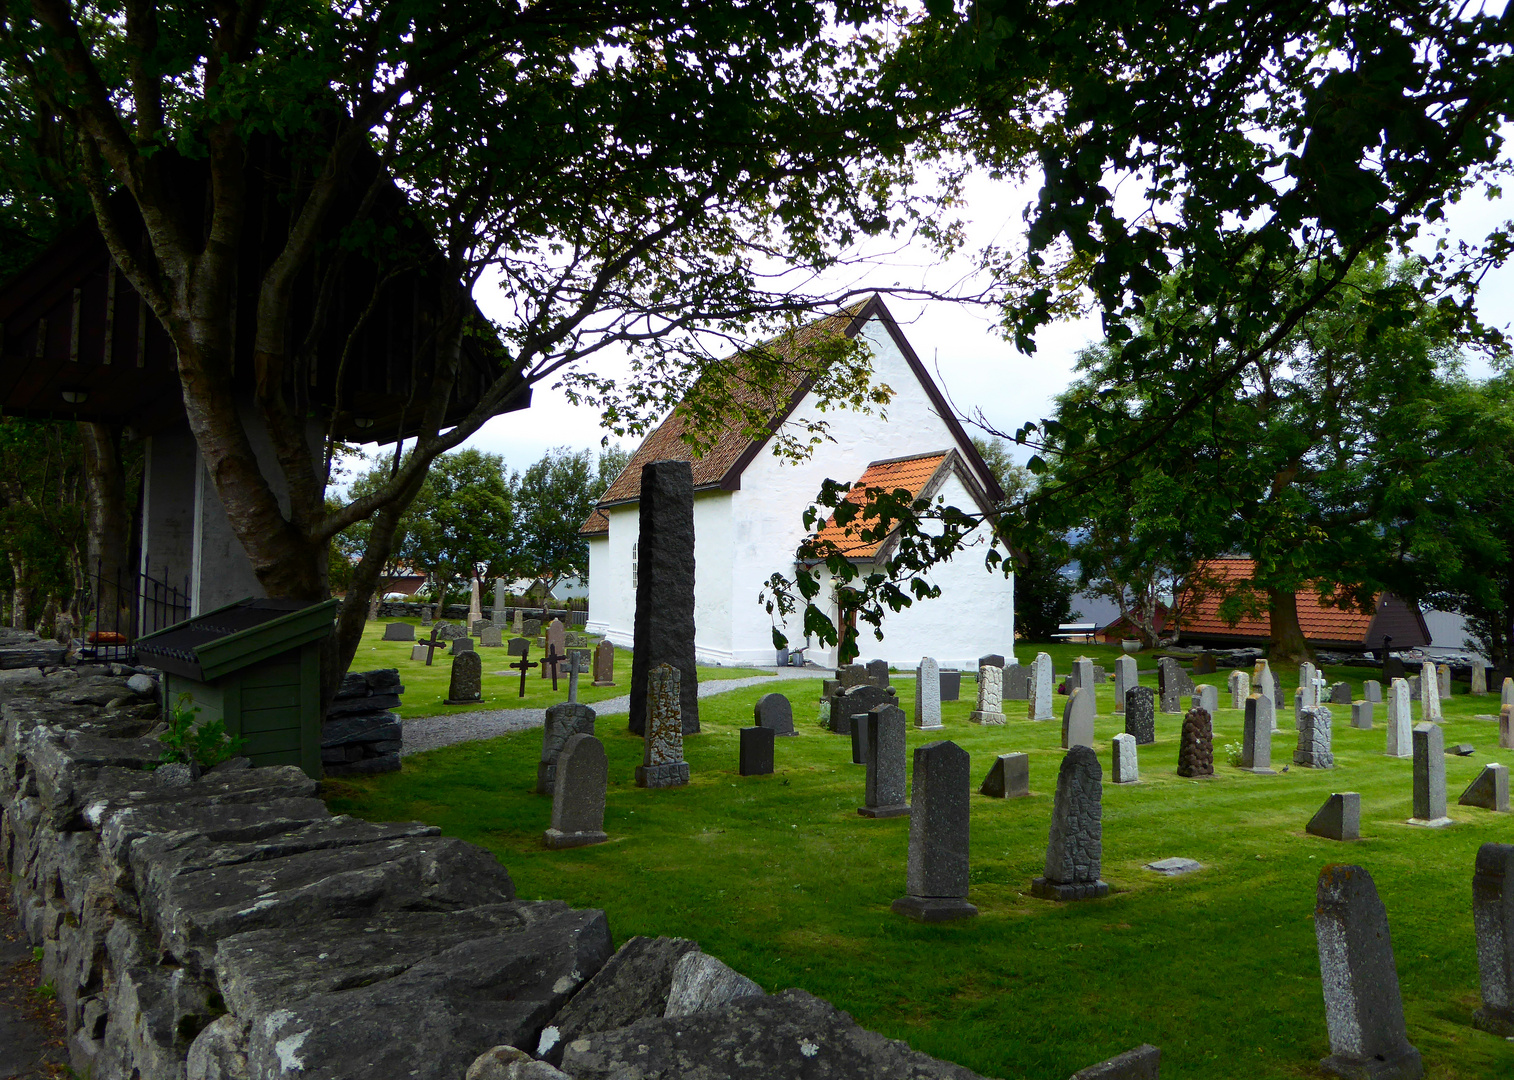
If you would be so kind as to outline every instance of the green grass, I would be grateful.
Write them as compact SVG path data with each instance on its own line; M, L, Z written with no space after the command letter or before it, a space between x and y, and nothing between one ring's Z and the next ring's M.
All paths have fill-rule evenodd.
M1179 717L1159 715L1157 744L1140 748L1142 784L1104 788L1104 878L1114 890L1107 899L1061 905L1028 897L1029 881L1041 871L1060 749L1059 722L1028 723L1023 702L1009 702L1006 728L969 725L971 682L965 679L962 700L944 705L945 733L910 732L910 747L944 735L971 751L975 786L998 752L1030 752L1033 797L1011 801L972 798L971 895L981 917L940 927L915 924L888 909L904 888L909 821L859 818L864 770L850 764L849 740L820 731L811 689L789 684L801 737L777 740L778 774L750 779L737 776L738 737L762 688L746 688L701 702L702 732L685 743L694 779L685 789L646 791L632 785L642 746L615 716L598 725L611 761L605 845L558 853L540 847L551 800L531 794L541 737L534 731L407 758L403 773L326 785L332 809L376 820L420 818L499 854L524 898L558 898L607 911L617 942L633 934L684 935L771 990L800 986L851 1012L864 1025L990 1076L1056 1079L1145 1041L1162 1047L1164 1078L1313 1077L1328 1048L1312 917L1317 873L1329 861L1367 866L1388 908L1410 1036L1436 1080L1514 1076L1514 1045L1470 1027L1480 999L1470 904L1474 855L1480 843L1514 836L1511 818L1453 804L1484 763L1498 759L1496 725L1473 715L1497 712L1497 696L1446 702L1446 742L1477 745L1473 758L1446 758L1452 829L1410 828L1412 765L1383 757L1383 708L1372 732L1349 727L1349 709L1333 708L1337 769L1258 777L1228 767L1222 745L1240 740L1241 713L1223 707L1216 718L1217 777L1191 781L1175 776ZM1363 840L1344 844L1308 836L1303 826L1332 790L1362 794ZM1099 689L1098 746L1107 774L1109 738L1122 729L1107 685ZM1171 880L1143 869L1143 863L1173 855L1198 859L1207 869ZM1273 752L1278 767L1291 759L1292 728L1285 718ZM912 701L912 679L895 679L902 701ZM1225 706L1225 671L1196 680L1219 685ZM1296 673L1282 671L1290 704ZM1359 694L1363 670L1348 674ZM1020 646L1022 663L1040 647Z
M553 691L551 678L542 679L540 666L531 668L526 677L526 694L520 697L520 672L507 667L519 659L508 655L505 648L478 648L483 669L483 703L447 705L452 657L450 649L437 648L431 668L410 658L414 643L383 641L384 625L390 622L407 622L417 625L417 638L429 637L429 628L423 634L416 619L388 619L368 623L350 670L359 671L393 667L399 669L405 689L402 706L392 711L403 717L449 715L485 709L516 708L545 708L566 698L566 677L559 679L559 690ZM580 676L579 700L592 703L629 694L632 652L617 648L614 687L593 687L591 672ZM697 670L700 681L716 681L771 674L759 669L699 666ZM538 635L528 659L538 662L544 654L545 641Z

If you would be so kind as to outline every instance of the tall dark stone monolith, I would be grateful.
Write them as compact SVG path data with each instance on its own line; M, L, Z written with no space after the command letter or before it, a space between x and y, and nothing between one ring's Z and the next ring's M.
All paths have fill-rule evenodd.
M629 727L633 733L644 734L647 715L648 672L665 662L679 671L683 734L699 733L698 682L695 668L693 483L690 463L663 459L643 466L641 480L636 594Z

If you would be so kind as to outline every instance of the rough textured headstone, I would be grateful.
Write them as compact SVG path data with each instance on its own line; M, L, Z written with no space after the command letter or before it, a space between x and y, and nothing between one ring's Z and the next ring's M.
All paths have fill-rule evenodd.
M1435 665L1428 660L1421 665L1420 684L1421 719L1428 722L1435 722L1442 718L1440 702L1441 697L1438 691L1439 684Z
M1029 684L1028 711L1028 718L1033 721L1052 720L1053 682L1053 665L1049 655L1042 652L1037 654L1031 665Z
M647 675L647 713L643 764L635 769L635 786L651 788L678 786L689 783L689 766L683 759L683 742L684 726L681 721L680 671L670 663L656 665Z
M516 608L513 613L512 632L519 636L524 633L524 608Z
M691 1016L743 998L765 996L761 987L752 980L738 973L717 959L701 952L689 952L679 959L674 969L664 1015L669 1018Z
M1469 694L1476 696L1485 696L1487 692L1487 669L1485 664L1478 660L1473 660L1470 667Z
M613 644L608 639L600 641L595 648L593 668L593 685L597 687L615 686L614 675L615 649Z
M1510 811L1509 775L1507 766L1497 763L1489 763L1473 780L1458 799L1458 804L1506 813Z
M1334 767L1332 744L1332 717L1328 706L1319 705L1304 708L1300 712L1298 722L1298 742L1293 754L1293 764L1308 768L1329 769Z
M1349 684L1345 682L1337 682L1331 686L1330 704L1337 704L1348 705L1352 703L1352 698Z
M914 723L917 729L931 730L943 727L941 715L940 671L937 661L930 657L923 657L917 669L914 710Z
M1430 827L1442 827L1453 824L1446 814L1446 788L1443 733L1440 727L1432 723L1415 724L1412 735L1414 764L1413 779L1413 801L1414 815L1408 823Z
M940 676L940 698L941 702L956 701L960 699L961 673L959 669L941 669Z
M1006 659L1003 655L997 654L988 654L979 658L977 663L980 668L984 666L993 666L1003 669L1006 665Z
M1121 733L1114 736L1112 742L1112 758L1111 779L1114 784L1125 784L1139 782L1139 763L1137 751L1137 745L1133 736L1127 733Z
M862 817L883 818L901 816L911 812L906 800L906 740L907 722L903 710L894 705L880 705L869 712L864 719L866 734L866 772L864 805L857 810Z
M976 907L967 901L969 878L969 813L970 755L951 741L936 741L914 750L911 801L912 805L906 895L894 901L891 909L918 921L937 922L978 915Z
M1374 725L1374 703L1368 700L1364 700L1351 703L1351 726L1356 729L1363 730L1372 730Z
M1218 710L1219 693L1217 687L1207 684L1200 684L1195 687L1191 699L1191 706L1203 708L1213 716Z
M739 762L739 774L743 776L770 775L774 770L775 733L772 729L760 726L740 729Z
M1199 708L1191 708L1185 716L1181 731L1177 775L1184 777L1209 776L1214 775L1213 758L1212 718L1207 711Z
M977 707L969 716L969 720L974 723L988 725L1002 725L1006 723L1006 718L1002 710L1002 667L985 665L978 668Z
M1246 699L1243 726L1242 754L1239 767L1257 774L1272 775L1276 771L1272 768L1271 751L1272 718L1268 715L1272 703L1259 695L1252 695Z
M1062 722L1062 749L1068 749L1076 745L1093 747L1096 707L1093 687L1079 687L1074 689L1064 706Z
M1193 693L1193 682L1182 669L1176 659L1166 657L1159 660L1158 667L1158 694L1160 710L1165 713L1182 713L1181 696Z
M998 755L979 789L980 794L991 797L1003 798L1028 796L1029 755L1023 752Z
M1231 708L1238 710L1245 708L1247 699L1251 694L1251 679L1249 673L1238 669L1232 671L1228 678L1228 688L1232 701Z
M605 842L607 838L603 828L607 786L607 759L602 743L591 734L580 732L569 737L564 743L557 761L553 789L551 824L542 837L547 848L557 849L584 846Z
M397 622L385 625L384 634L382 640L389 641L415 641L415 628L413 624Z
M1363 867L1338 864L1323 867L1318 883L1315 922L1331 1055L1320 1062L1325 1071L1344 1077L1362 1077L1377 1080L1417 1080L1424 1073L1418 1051L1408 1042L1386 911L1370 874Z
M1003 700L1028 701L1030 696L1030 668L1013 662L1005 664L1003 679Z
M763 695L754 706L754 725L773 731L775 736L793 736L797 734L794 728L792 705L788 698L780 693L773 692Z
M1405 758L1412 756L1411 730L1412 726L1411 705L1408 682L1402 678L1396 678L1390 683L1387 701L1386 742L1385 756Z
M1367 680L1364 684L1364 692L1363 696L1366 701L1376 703L1380 703L1383 699L1381 682L1374 680Z
M1436 666L1436 683L1440 699L1449 700L1452 695L1452 687L1451 672L1449 666L1445 664Z
M1108 673L1103 666L1095 664L1092 667L1094 686L1102 685L1110 679Z
M1110 887L1100 879L1102 848L1102 770L1092 747L1078 746L1068 750L1060 766L1043 876L1033 879L1031 891L1035 897L1058 900L1079 900L1107 896Z
M1092 692L1097 685L1094 675L1094 666L1092 660L1085 656L1080 656L1073 661L1071 676L1069 680L1069 692L1076 688L1085 688Z
M1360 794L1356 792L1332 793L1306 826L1307 833L1338 841L1355 840L1360 838Z
M830 725L832 731L841 734L851 734L850 718L855 715L863 714L880 704L897 704L897 691L893 688L883 689L867 683L843 689L833 697Z
M1122 654L1115 662L1114 695L1114 713L1123 714L1126 708L1126 696L1128 691L1139 684L1138 666L1134 657Z
M1204 652L1195 657L1192 664L1192 674L1197 675L1215 674L1218 670L1217 658L1212 653Z
M1153 1045L1144 1044L1105 1061L1081 1070L1072 1076L1070 1080L1159 1080L1160 1050Z
M472 653L476 652L475 646L471 637L465 636L451 639L451 653L455 656L466 653Z
M449 693L445 703L451 705L476 702L481 700L481 659L478 653L470 649L456 655L452 662L449 684Z
M1155 740L1155 692L1149 687L1133 686L1125 694L1125 731L1134 736L1138 745L1152 744Z
M503 643L502 630L490 622L482 626L478 635L478 646L483 647L502 647Z
M527 618L523 620L522 629L522 633L527 637L533 639L541 634L542 627L542 623L541 619Z
M890 681L889 664L883 660L872 660L866 666L870 681L876 686L887 688L891 685Z
M1514 705L1501 705L1499 717L1499 745L1501 749L1514 749Z
M1476 856L1473 883L1473 916L1483 1004L1473 1015L1473 1026L1505 1038L1514 1037L1514 845L1490 842L1481 845Z
M637 582L633 645L629 730L640 735L645 732L649 714L650 672L663 663L679 670L680 711L683 735L699 732L698 680L695 665L694 587L695 575L695 549L692 472L689 462L665 460L643 465L640 490Z
M434 616L434 609L433 605L427 604L422 604L420 610L421 627L429 627L433 624Z
M560 756L569 739L578 734L593 735L596 713L587 704L566 702L550 706L545 712L542 749L538 769L535 791L539 794L553 794Z

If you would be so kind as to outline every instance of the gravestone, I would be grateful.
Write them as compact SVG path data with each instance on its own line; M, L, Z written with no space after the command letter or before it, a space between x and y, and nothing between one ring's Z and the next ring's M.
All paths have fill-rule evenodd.
M1073 1075L1069 1080L1159 1080L1160 1060L1160 1049L1150 1044L1144 1044L1098 1064L1083 1069Z
M1376 680L1367 680L1364 684L1364 699L1370 702L1379 703L1383 700L1381 683Z
M883 660L872 660L866 666L869 679L875 686L886 688L891 685L890 681L889 664Z
M665 663L679 671L678 693L683 735L700 732L696 665L694 612L695 548L692 471L689 462L665 460L643 465L639 509L638 562L632 662L629 730L642 735L648 722L650 671Z
M645 723L645 740L643 764L635 769L635 783L637 787L657 788L685 785L689 780L689 767L683 758L683 737L685 728L681 715L681 672L671 664L661 663L647 672L647 693Z
M516 635L520 635L524 633L524 609L520 608L516 608L513 613L512 630Z
M1101 666L1096 664L1092 667L1094 686L1103 685L1109 678L1107 671Z
M594 735L595 711L586 704L566 701L546 708L543 729L543 741L535 790L539 794L553 794L561 753L569 739L576 735Z
M1471 664L1469 684L1469 694L1476 696L1485 696L1487 692L1487 669L1485 664L1478 660L1473 660Z
M917 666L914 709L914 723L917 729L930 730L942 728L940 671L936 660L930 657L923 657Z
M774 770L775 746L775 732L770 728L757 726L740 729L739 762L739 772L740 776L771 775Z
M843 689L832 697L830 728L834 733L851 734L850 720L852 716L862 714L881 704L897 705L897 694L894 688L883 689L870 684L862 684Z
M1051 659L1048 654L1042 652L1037 654L1032 663L1029 682L1028 718L1033 721L1052 720L1053 680L1053 668Z
M480 583L476 576L470 579L470 600L467 625L471 628L483 618L481 606Z
M380 599L376 596L370 600L367 615L367 621L377 621L380 616Z
M1112 738L1112 758L1111 779L1114 784L1126 784L1139 782L1139 762L1135 738L1127 733L1119 733Z
M506 627L508 620L505 608L506 582L503 577L495 577L493 604L490 615L491 622L502 630Z
M1125 731L1134 737L1138 745L1152 744L1155 740L1155 692L1149 687L1133 686L1126 692L1125 711Z
M1436 682L1439 694L1440 700L1449 700L1452 695L1452 687L1451 672L1449 666L1444 663L1436 667Z
M493 625L489 620L481 618L471 623L469 629L471 634L475 636L479 635L484 628L489 627Z
M998 798L1025 797L1030 795L1028 784L1029 764L1029 755L1023 752L997 755L978 792L986 796Z
M1216 674L1218 670L1217 658L1211 653L1205 652L1197 655L1194 659L1192 665L1192 675L1199 675Z
M1293 754L1293 763L1306 768L1329 769L1334 767L1332 747L1332 717L1328 707L1319 705L1301 709L1298 720L1298 742Z
M1207 684L1200 684L1195 687L1191 699L1191 706L1205 709L1212 717L1218 710L1218 701L1219 697L1217 687Z
M1139 684L1139 679L1137 662L1133 656L1121 655L1115 662L1114 697L1114 713L1123 714L1126 708L1126 696L1128 691Z
M491 623L485 623L479 633L478 646L483 647L503 647L502 629Z
M552 792L553 798L550 827L544 832L543 841L547 848L560 849L603 843L607 838L603 828L607 788L607 759L602 743L590 733L576 733L566 740L559 754Z
M1332 793L1306 826L1306 832L1329 839L1340 841L1360 839L1360 794L1356 792Z
M961 673L959 669L941 669L940 676L940 698L941 702L956 701L960 699Z
M1182 711L1181 702L1183 694L1192 692L1192 684L1175 659L1165 656L1158 661L1158 694L1160 710L1165 713L1178 713Z
M415 628L413 624L405 623L390 623L385 625L384 632L382 640L389 641L411 642L415 641Z
M1435 666L1432 662L1426 661L1421 665L1420 682L1421 720L1434 723L1442 718L1440 703L1441 699L1438 689L1438 678Z
M866 667L855 663L841 666L837 670L837 680L843 690L854 686L871 685L876 685Z
M542 620L533 618L525 618L522 624L522 631L523 635L529 638L534 639L541 634L542 626Z
M1092 687L1079 687L1074 689L1064 706L1062 724L1062 749L1080 745L1092 748L1094 744L1094 728L1096 717L1096 706Z
M1504 705L1500 707L1499 721L1499 745L1501 749L1514 749L1514 705Z
M425 628L431 626L433 622L433 606L428 604L422 604L420 610L421 627Z
M593 670L593 686L600 687L615 686L614 673L615 651L614 645L608 639L600 641L595 648Z
M1387 704L1386 741L1385 756L1405 758L1412 756L1411 730L1412 726L1411 706L1408 682L1402 678L1396 678L1389 684Z
M433 645L429 642L422 641L415 644L412 649L411 658L412 661L424 661L429 660Z
M966 900L969 882L969 810L970 758L968 753L951 741L936 741L914 750L911 796L910 837L907 870L907 894L893 902L891 910L922 922L939 922L978 915L977 908Z
M1473 882L1473 915L1483 1006L1473 1014L1473 1026L1505 1038L1514 1037L1514 845L1489 842L1481 845L1476 855Z
M1475 748L1472 744L1464 743L1460 743L1452 746L1446 749L1445 753L1457 756L1470 756L1475 752Z
M866 723L867 713L853 713L848 719L853 764L865 767L867 759L867 745L868 731Z
M1002 668L989 665L979 667L977 690L977 707L969 716L969 722L986 725L1004 725L1007 719L1002 711Z
M1095 689L1097 684L1094 675L1094 666L1092 660L1085 656L1080 656L1073 661L1071 677L1069 681L1069 692L1076 688L1085 688L1092 693Z
M567 657L565 626L559 619L554 618L547 626L545 633L545 654L541 669L541 678L561 678L567 673L563 662ZM549 664L546 658L555 656L561 659Z
M1257 661L1253 673L1253 684L1256 692L1260 693L1271 700L1276 708L1278 701L1276 689L1276 683L1267 660L1262 659Z
M1028 701L1030 696L1030 668L1016 663L1007 663L1004 668L1003 700Z
M1331 1055L1320 1062L1325 1071L1344 1077L1369 1077L1373 1080L1417 1080L1424 1072L1418 1051L1408 1042L1387 917L1371 876L1363 867L1335 864L1323 868L1318 882L1315 924Z
M864 719L866 735L866 772L864 805L858 808L859 815L870 818L888 818L910 814L910 808L906 801L906 718L903 710L893 705L880 705L869 712Z
M467 631L460 625L449 623L441 623L436 629L436 633L439 640L450 641L468 637Z
M1395 656L1385 656L1383 660L1382 675L1382 681L1390 684L1393 678L1407 678L1407 673L1402 658Z
M1192 708L1187 713L1182 724L1177 775L1184 777L1209 776L1214 775L1213 760L1212 718L1208 712L1200 708Z
M1298 690L1302 695L1301 706L1306 707L1313 707L1320 704L1317 679L1318 675L1315 665L1309 662L1302 662L1299 667Z
M780 693L773 692L763 695L754 706L754 722L756 726L770 730L777 736L793 736L798 735L794 728L792 706L788 698Z
M1330 703L1348 705L1352 703L1352 698L1349 684L1345 682L1337 682L1331 686Z
M1413 702L1421 702L1421 676L1417 675L1413 675L1406 680L1409 686L1410 697Z
M1102 848L1101 805L1102 795L1102 773L1095 750L1086 746L1076 746L1069 750L1060 765L1045 862L1045 874L1032 880L1031 893L1035 897L1064 901L1088 899L1106 896L1110 887L1100 879Z
M1458 804L1487 809L1495 812L1506 813L1510 811L1509 778L1508 767L1498 763L1489 763L1473 780L1458 799Z
M1356 729L1363 730L1372 730L1374 725L1374 705L1372 701L1365 700L1351 703L1351 726Z
M1245 708L1247 699L1251 696L1251 681L1249 673L1242 670L1233 670L1228 677L1228 687L1232 701L1231 708L1238 710Z
M1252 695L1246 699L1243 726L1242 754L1239 767L1244 770L1263 775L1273 775L1271 738L1272 732L1271 702L1259 695Z
M470 703L481 701L481 657L471 648L456 655L452 662L449 683L449 693L445 703L451 705Z
M997 667L1003 669L1006 665L1006 659L1003 655L995 654L989 654L978 658L978 667L989 666Z
M1443 732L1439 726L1432 723L1419 723L1413 727L1413 817L1408 820L1410 824L1428 827L1444 827L1453 824L1446 813L1446 787Z

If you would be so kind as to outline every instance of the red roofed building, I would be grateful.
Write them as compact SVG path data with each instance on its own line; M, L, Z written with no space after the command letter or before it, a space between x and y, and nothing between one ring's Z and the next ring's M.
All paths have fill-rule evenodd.
M755 440L734 427L721 433L709 451L696 458L681 437L685 422L677 409L643 442L581 529L590 546L588 632L605 634L618 645L631 645L634 616L641 466L662 459L690 460L695 488L696 655L700 663L740 664L773 663L772 621L757 597L775 571L792 578L799 546L806 538L802 516L828 478L855 483L849 498L859 502L870 485L943 500L970 512L989 511L1003 493L880 298L875 298L805 327L777 346L781 353L797 352L829 335L860 336L871 348L874 379L895 391L884 418L835 409L821 414L808 379L798 375L783 385L742 391L772 412L768 436ZM1013 580L984 567L989 531L981 526L972 548L932 572L943 596L886 616L882 643L864 626L859 644L863 656L911 666L928 654L944 663L972 665L984 651L1006 652L1013 641ZM764 451L784 423L825 419L831 438L798 464ZM889 558L898 537L863 542L859 518L849 534L828 521L820 535L836 540L864 570ZM833 619L839 616L828 577L821 566L822 602ZM792 648L804 644L797 613L785 629ZM833 651L808 657L822 663L835 663Z

